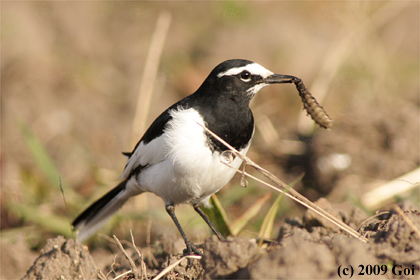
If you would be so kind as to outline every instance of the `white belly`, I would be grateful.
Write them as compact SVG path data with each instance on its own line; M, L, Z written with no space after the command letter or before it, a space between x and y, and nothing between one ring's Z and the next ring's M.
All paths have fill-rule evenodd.
M206 137L202 128L198 123L204 125L202 118L194 109L172 111L172 120L159 141L162 147L162 151L165 155L163 160L144 169L140 172L136 179L139 188L143 191L147 191L152 192L161 197L165 203L172 203L176 204L185 203L196 203L206 201L211 195L219 190L231 180L236 171L221 162L220 152L212 152L207 145ZM236 169L240 167L242 160L236 157L230 165ZM240 151L243 155L248 151L249 145Z

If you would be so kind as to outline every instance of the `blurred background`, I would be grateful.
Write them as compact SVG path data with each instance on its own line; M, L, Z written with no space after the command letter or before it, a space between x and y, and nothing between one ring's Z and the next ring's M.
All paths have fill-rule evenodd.
M368 211L377 210L364 204L363 195L376 187L416 169L419 163L419 3L407 1L291 2L169 2L3 2L1 22L1 90L2 94L1 207L2 256L20 254L20 262L29 259L27 266L35 259L29 251L39 249L48 238L61 234L67 237L73 236L69 224L82 210L117 184L126 160L120 153L130 151L150 123L170 105L195 91L214 67L225 59L240 58L252 60L277 73L299 76L335 122L331 132L313 126L293 85L277 85L264 88L251 103L256 121L256 132L248 157L288 183L305 174L295 188L313 201L325 196L332 203L351 202ZM152 194L146 194L130 201L99 233L129 239L129 229L133 230L137 245L142 246L166 240L173 240L184 246L160 199ZM236 177L217 194L229 220L234 221L255 205L270 189L250 179L247 188L240 187L240 176ZM189 205L180 205L176 210L181 223L193 241L201 242L210 235L210 230ZM270 205L278 195L274 192L238 234L252 238L256 236ZM285 217L301 216L304 208L284 197L278 211L273 233L274 239ZM89 242L93 251L110 245L103 235L97 235ZM419 203L418 187L400 195L399 199ZM153 56L157 57L155 80L151 80L146 66ZM19 266L8 258L2 257L2 267ZM147 81L153 88L150 95L139 90ZM152 45L154 38L164 46L161 53ZM249 172L263 178L249 167Z

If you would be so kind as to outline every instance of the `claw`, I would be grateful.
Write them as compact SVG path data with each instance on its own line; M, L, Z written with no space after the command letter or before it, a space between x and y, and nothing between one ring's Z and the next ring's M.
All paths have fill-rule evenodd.
M192 242L188 241L188 243L186 243L187 248L184 251L184 255L195 255L193 254L197 255L202 256L202 252L199 251L199 250ZM185 251L186 251L187 254L185 254Z

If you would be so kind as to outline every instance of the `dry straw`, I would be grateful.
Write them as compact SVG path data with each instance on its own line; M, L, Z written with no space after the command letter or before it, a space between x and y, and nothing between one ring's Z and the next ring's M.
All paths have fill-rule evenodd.
M149 49L144 69L137 103L135 116L133 121L132 130L132 139L134 144L136 143L142 133L145 129L150 107L151 100L160 59L171 21L171 14L166 11L162 11L159 16Z
M321 208L310 201L305 197L283 182L278 178L268 171L256 164L252 160L238 152L238 151L222 139L207 128L202 125L197 123L216 139L226 146L229 150L222 153L221 158L221 162L225 164L231 168L236 170L236 172L253 179L279 192L283 193L287 196L292 199L323 217L340 228L347 233L363 242L367 242L367 239L360 234L355 230L344 223ZM232 159L232 156L227 156L226 153L230 153L238 157L244 161L244 163L251 166L270 180L275 183L275 186L259 179L242 170L236 169L230 165L231 161L226 161L226 159Z

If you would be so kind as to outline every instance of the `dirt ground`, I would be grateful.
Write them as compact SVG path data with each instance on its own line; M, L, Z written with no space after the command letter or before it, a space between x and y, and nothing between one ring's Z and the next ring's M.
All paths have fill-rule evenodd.
M288 219L280 229L277 240L260 244L255 240L228 237L226 241L219 241L215 235L205 241L201 260L183 261L168 272L162 279L314 279L319 278L323 279L348 278L350 274L353 279L418 279L420 271L420 234L414 230L420 228L420 212L408 203L403 204L404 213L408 219L412 221L415 227L410 226L401 215L391 210L373 219L368 220L361 210L346 203L333 207L324 199L321 204L348 224L358 226L362 235L368 238L368 242L364 243L325 224L308 211L302 219L296 218ZM114 256L109 253L105 267L100 268L100 277L98 268L88 250L73 240L66 240L60 236L48 241L33 265L28 271L24 279L113 279L121 275L123 279L152 279L165 268L180 259L182 255L172 255L158 246L152 249L151 254L137 253L132 246L127 246L127 253L132 259L137 270L137 276L132 272L133 268L120 252Z
M255 135L248 154L252 160L288 183L305 174L295 189L367 237L369 241L364 243L343 233L313 213L285 198L281 202L273 227L272 240L260 244L254 239L275 197L268 201L238 235L222 242L211 236L207 227L188 206L177 206L177 215L188 236L197 244L203 244L203 257L199 260L184 260L165 275L163 279L329 279L333 278L418 279L420 266L419 211L420 195L418 186L397 195L373 208L366 207L363 198L369 191L420 167L419 28L419 1L145 1L63 1L41 2L7 1L2 3L2 38L1 77L2 107L0 218L1 226L0 279L139 279L151 279L180 259L185 246L163 206L161 199L152 195L129 202L86 246L74 242L70 223L79 213L118 182L125 160L120 152L132 149L138 137L135 127L141 81L158 18L165 10L171 14L172 20L162 53L147 116L140 120L148 124L170 105L196 90L212 68L226 59L239 58L250 59L279 74L289 74L301 78L335 122L331 132L316 128L309 133L303 133L302 120L312 120L301 114L302 104L294 85L265 87L251 103L256 125ZM239 218L270 190L250 178L248 188L240 187L240 177L236 177L217 194L231 222ZM116 234L137 268L136 275L126 272L133 269L112 238ZM131 244L130 228L143 260ZM405 211L406 219L392 207L397 204ZM404 186L416 186L416 181L400 181ZM375 211L386 212L374 217ZM64 190L64 201L59 182Z

